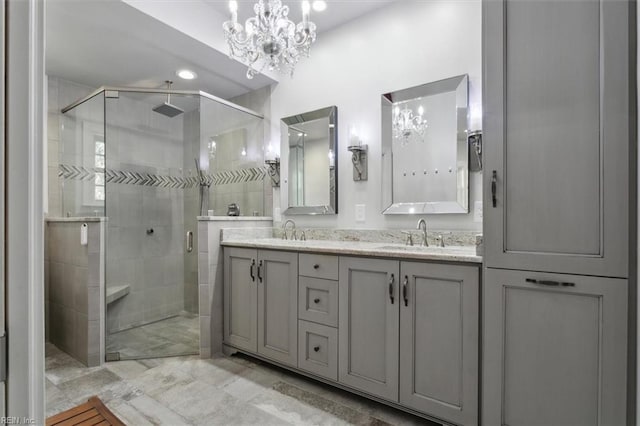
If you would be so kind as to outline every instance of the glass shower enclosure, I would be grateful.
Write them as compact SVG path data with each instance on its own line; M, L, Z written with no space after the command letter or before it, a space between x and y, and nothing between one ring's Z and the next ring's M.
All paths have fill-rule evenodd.
M197 216L226 213L227 204L238 204L242 215L263 215L265 210L265 189L270 188L264 164L263 141L264 131L262 115L203 92L104 87L62 110L59 175L63 212L68 216L106 216L105 279L105 326L107 360L134 359L183 355L199 353L200 306L211 301L199 300Z

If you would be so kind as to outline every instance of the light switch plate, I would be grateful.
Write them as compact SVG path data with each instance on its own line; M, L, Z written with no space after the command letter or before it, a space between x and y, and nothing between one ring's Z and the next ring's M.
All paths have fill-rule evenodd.
M355 205L355 221L361 223L365 222L366 220L366 205L364 204L359 204Z
M483 221L483 205L482 201L476 201L474 204L474 222L479 223Z

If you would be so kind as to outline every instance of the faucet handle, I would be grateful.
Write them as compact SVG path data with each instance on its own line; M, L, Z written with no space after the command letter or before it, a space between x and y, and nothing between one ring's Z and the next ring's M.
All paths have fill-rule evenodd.
M291 239L293 240L297 240L297 235L295 227L293 230L292 228L292 232Z
M444 248L445 246L444 238L443 235L438 235L437 239L439 247Z
M408 246L412 246L414 245L413 238L413 234L410 232L406 231L402 231L402 233L407 235L406 245Z
M306 241L306 235L304 230L302 230L301 233L300 237L300 241Z
M285 229L283 229L282 238L282 240L286 240L288 239L287 236L287 230Z

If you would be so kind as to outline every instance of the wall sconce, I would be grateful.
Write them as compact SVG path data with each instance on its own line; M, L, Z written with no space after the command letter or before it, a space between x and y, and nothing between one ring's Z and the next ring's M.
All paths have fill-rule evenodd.
M353 175L353 181L364 181L368 180L368 145L362 143L355 130L352 126L350 133L350 145L346 148L352 153Z
M482 157L482 132L483 131L479 130L468 132L469 153L470 157L469 162L469 172L477 172L483 170Z
M272 187L280 187L280 160L277 156L275 159L269 159L265 160L265 164L268 166L267 169L268 174L271 179L272 183Z

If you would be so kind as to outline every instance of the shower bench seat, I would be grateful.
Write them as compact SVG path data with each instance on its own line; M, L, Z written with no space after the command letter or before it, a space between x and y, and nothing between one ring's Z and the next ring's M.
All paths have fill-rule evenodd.
M124 297L129 294L130 290L130 284L121 284L123 285L108 286L106 292L106 301L107 305L111 304L111 303Z

